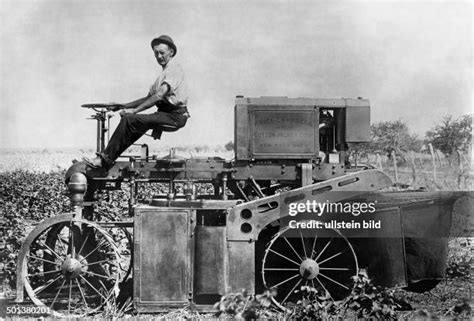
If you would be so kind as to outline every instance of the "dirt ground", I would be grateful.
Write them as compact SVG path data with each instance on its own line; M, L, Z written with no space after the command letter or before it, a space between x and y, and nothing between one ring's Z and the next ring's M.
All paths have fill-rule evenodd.
M408 305L402 307L402 310L397 313L400 318L409 319L416 317L436 318L447 317L467 317L472 315L471 313L474 308L474 300L472 291L474 291L472 279L462 278L456 278L443 280L431 291L423 293L408 292L403 290L398 290L395 295Z
M450 318L455 317L468 318L473 315L474 305L474 296L473 298L474 283L472 279L464 278L454 278L442 281L431 291L423 293L418 293L410 292L400 289L396 290L396 296L399 300L401 307L397 314L398 319L427 318ZM200 316L185 309L181 309L159 316L164 318L173 317L187 318L191 315L198 318L207 318L211 316L210 314ZM4 292L0 292L0 312L7 306L14 306L14 294L11 290ZM125 313L124 317L132 316L131 314ZM5 316L0 314L0 318Z

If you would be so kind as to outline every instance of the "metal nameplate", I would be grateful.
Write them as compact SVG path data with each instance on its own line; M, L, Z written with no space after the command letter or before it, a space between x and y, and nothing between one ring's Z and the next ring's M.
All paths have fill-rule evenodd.
M286 111L267 109L269 110L255 110L251 111L251 143L252 153L254 156L265 155L293 155L297 156L314 155L316 151L316 135L315 130L316 116L314 110L298 110Z

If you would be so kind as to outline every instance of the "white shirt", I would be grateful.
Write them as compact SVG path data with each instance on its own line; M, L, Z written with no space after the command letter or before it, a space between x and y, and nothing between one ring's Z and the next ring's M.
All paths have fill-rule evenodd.
M183 107L187 106L188 96L188 90L186 85L184 72L181 66L172 58L167 64L150 89L149 95L156 95L161 85L165 83L169 85L169 90L164 97L164 99L173 105L179 107Z

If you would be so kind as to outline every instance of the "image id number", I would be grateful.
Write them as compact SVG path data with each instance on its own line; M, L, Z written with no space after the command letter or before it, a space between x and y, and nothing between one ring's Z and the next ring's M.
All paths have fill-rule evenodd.
M45 306L26 306L14 305L16 306L12 306L6 307L6 314L9 315L19 315L23 316L30 315L41 315L50 314L50 308Z

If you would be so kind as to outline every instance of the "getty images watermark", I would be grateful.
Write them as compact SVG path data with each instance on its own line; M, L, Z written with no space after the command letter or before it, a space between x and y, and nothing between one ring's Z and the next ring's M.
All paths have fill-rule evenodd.
M372 214L376 212L376 205L377 201L371 202L321 202L309 201L303 202L289 203L289 210L288 214L292 217L305 213L305 219L293 219L288 222L288 226L292 229L380 229L382 224L380 220L370 219L361 219L360 215L367 214ZM308 215L315 216L319 219L308 219ZM353 218L350 221L347 217Z

